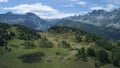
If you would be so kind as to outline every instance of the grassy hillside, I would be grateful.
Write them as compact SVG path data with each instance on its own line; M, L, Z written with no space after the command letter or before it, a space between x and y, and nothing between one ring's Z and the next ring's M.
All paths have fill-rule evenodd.
M108 41L104 39L100 38L96 36L78 29L61 26L59 27L51 27L48 31L42 32L35 32L35 31L19 25L15 25L11 26L6 24L0 23L0 64L0 68L42 68L115 68L119 67L119 55L120 49L119 47L120 43L118 40L117 42L113 41Z

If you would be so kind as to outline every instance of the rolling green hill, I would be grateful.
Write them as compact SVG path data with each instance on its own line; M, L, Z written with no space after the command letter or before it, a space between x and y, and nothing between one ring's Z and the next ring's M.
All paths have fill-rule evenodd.
M120 59L120 53L119 55L120 50L119 45L120 47L120 42L118 41L105 40L105 39L98 37L97 36L75 28L73 28L62 26L56 26L52 27L48 30L44 32L39 32L29 29L26 27L18 25L9 25L1 23L0 24L0 68L115 68L120 67L120 63L119 65Z

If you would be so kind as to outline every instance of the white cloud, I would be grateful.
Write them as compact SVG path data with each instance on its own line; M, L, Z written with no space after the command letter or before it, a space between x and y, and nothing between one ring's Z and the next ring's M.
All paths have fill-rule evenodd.
M8 0L0 0L0 2L8 2Z
M105 9L105 8L100 6L96 6L89 9L92 10L96 10Z
M118 8L118 6L112 4L108 4L106 7L107 10L111 10L115 8Z
M75 4L82 5L83 6L88 4L88 2L84 1L75 0L71 0L72 3Z
M103 7L104 6L96 6L89 9L92 10L100 10L101 9L109 11L113 9L118 8L118 6L111 4L107 4L107 5Z
M74 0L70 0L70 4L63 5L63 7L74 7L75 5L79 5L84 6L88 4L90 2L82 1Z
M58 11L58 10L55 9L49 6L45 5L44 5L41 3L38 3L34 4L22 4L17 6L11 7L7 7L2 9L12 11L18 13L24 13L22 14L29 12L35 13L36 14L42 18L61 18L75 15L75 13L66 14Z
M67 4L69 5L65 5L62 7L74 7L74 5L72 4Z
M87 5L88 3L89 2L79 1L77 2L76 3L76 4L83 5Z

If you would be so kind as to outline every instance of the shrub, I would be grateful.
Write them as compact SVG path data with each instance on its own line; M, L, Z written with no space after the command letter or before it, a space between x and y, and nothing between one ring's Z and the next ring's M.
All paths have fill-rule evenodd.
M71 46L69 45L71 44L65 41L62 41L62 47L65 48L70 48Z
M92 48L88 48L87 50L87 54L90 56L95 57L96 55L96 53L94 49Z
M77 42L81 42L82 41L82 37L79 35L78 34L75 38Z
M78 53L77 55L76 53L77 59L82 59L82 61L87 61L87 55L85 51L85 48L83 46L79 51L78 49Z
M119 47L115 47L114 49L113 47L112 53L112 57L113 65L119 67L120 67L120 48Z
M41 52L36 52L38 53L33 53L25 54L18 58L22 59L23 62L30 63L36 63L41 61L43 56L45 55L45 54Z
M99 55L97 56L100 62L107 63L111 60L109 60L109 55L108 54L104 49L100 49L97 54Z
M23 46L26 46L23 48L28 49L34 49L36 47L34 43L35 42L29 41L25 41L23 44Z
M40 46L42 48L53 48L54 47L53 43L47 40L41 40L40 43L39 47Z

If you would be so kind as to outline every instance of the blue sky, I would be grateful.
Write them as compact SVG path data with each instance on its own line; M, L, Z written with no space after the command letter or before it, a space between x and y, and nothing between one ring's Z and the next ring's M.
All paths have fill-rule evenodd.
M39 17L44 18L61 18L71 16L80 14L84 14L90 11L95 10L103 9L109 11L110 11L116 8L120 8L120 0L0 0L0 13L7 13L5 12L11 11L15 13L18 13L23 14L29 12L31 12L37 14Z

